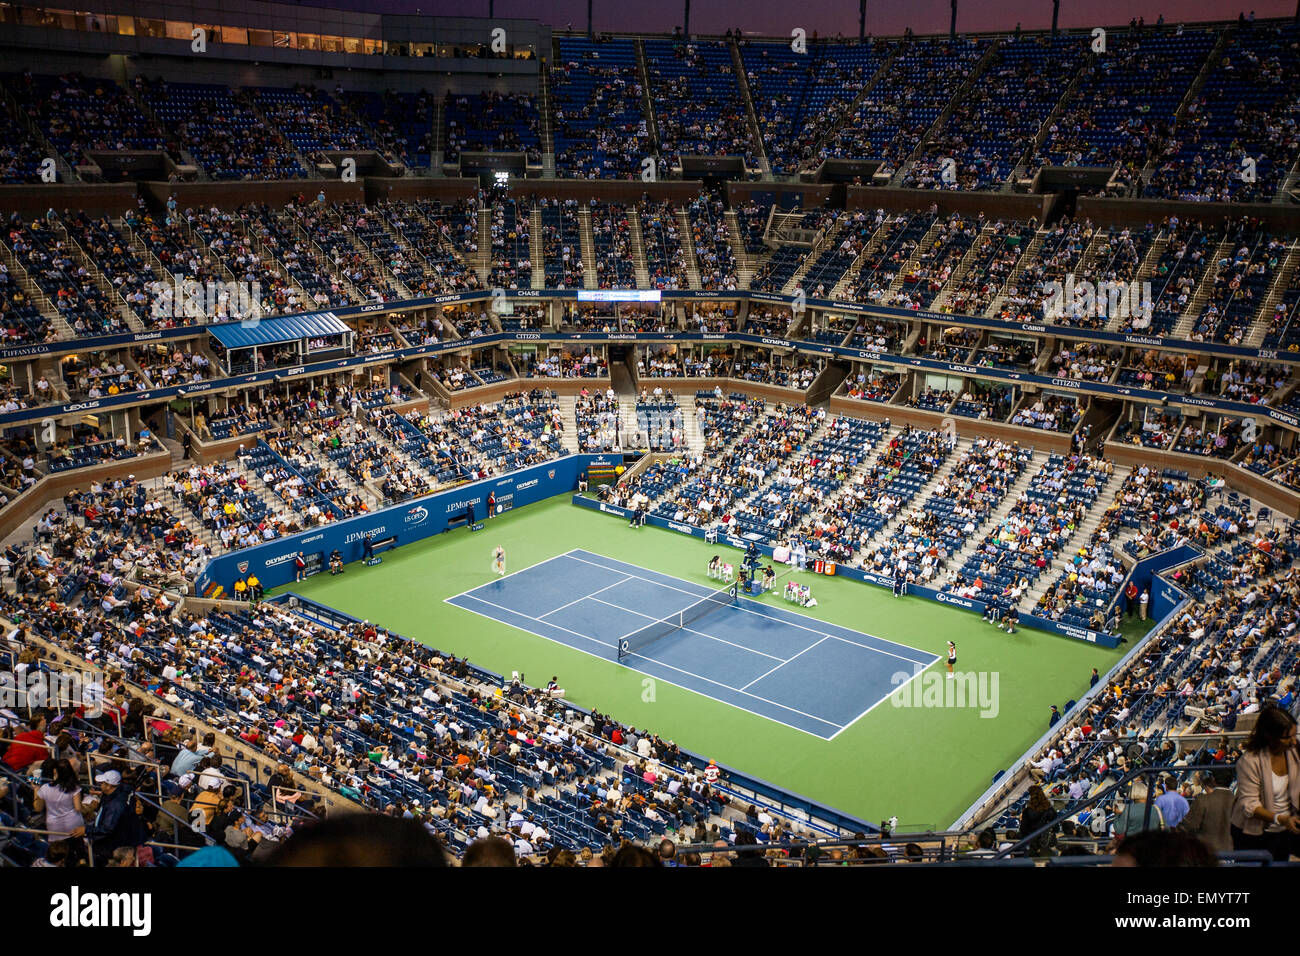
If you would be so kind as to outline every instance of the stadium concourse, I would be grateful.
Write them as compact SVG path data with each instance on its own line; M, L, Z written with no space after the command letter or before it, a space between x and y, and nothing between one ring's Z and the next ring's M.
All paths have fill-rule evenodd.
M250 865L308 861L684 866L1137 861L1286 865L1299 854L1295 684L1300 674L1300 215L1300 27L1291 19L1129 25L1093 30L821 40L581 34L515 19L504 51L481 22L304 10L260 53L248 23L194 24L163 2L155 20L21 8L0 10L3 234L0 238L0 620L0 862L13 867ZM317 857L352 829L371 856Z

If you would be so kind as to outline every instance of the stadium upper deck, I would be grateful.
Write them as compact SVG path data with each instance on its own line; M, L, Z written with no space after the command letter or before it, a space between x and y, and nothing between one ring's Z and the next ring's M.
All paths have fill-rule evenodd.
M1289 194L1297 162L1300 29L1293 21L1243 22L1112 29L1102 49L1088 31L971 36L870 38L866 43L813 40L799 53L786 41L740 38L546 37L527 69L490 84L475 72L438 79L373 70L343 84L300 82L285 85L197 83L162 60L117 77L11 73L4 78L4 117L13 147L27 143L58 157L61 180L88 170L91 151L163 150L170 170L212 179L316 178L330 153L377 150L398 170L461 169L466 151L515 153L563 178L639 178L646 157L670 170L685 156L741 156L753 177L785 177L816 169L827 157L877 161L880 182L931 189L999 191L1032 181L1046 167L1072 166L1111 171L1090 188L1108 194L1213 202L1269 202ZM39 163L15 147L3 181L40 182Z

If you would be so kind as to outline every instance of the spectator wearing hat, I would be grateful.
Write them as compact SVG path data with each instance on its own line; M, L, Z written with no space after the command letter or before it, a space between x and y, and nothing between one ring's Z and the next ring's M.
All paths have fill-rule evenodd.
M136 847L144 843L147 837L141 816L137 813L130 788L124 784L121 773L116 770L107 770L94 776L100 796L97 812L94 821L86 827L86 836L91 842L96 865L104 865L112 858L114 851L121 847Z

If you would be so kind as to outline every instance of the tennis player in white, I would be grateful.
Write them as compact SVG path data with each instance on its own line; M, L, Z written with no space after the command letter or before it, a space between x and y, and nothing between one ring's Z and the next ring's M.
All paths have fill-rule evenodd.
M493 561L493 569L498 576L505 576L506 558L504 550L501 546L497 546L494 552Z

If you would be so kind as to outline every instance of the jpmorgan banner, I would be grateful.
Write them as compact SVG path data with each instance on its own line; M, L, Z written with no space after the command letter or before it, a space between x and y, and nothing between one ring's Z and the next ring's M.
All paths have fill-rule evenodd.
M515 508L575 490L579 477L594 464L623 463L619 455L570 455L501 476L491 477L430 496L413 499L362 516L343 520L212 559L197 580L200 595L213 583L232 593L234 581L253 572L268 590L294 581L296 554L323 556L326 566L330 554L337 549L348 563L361 558L367 533L378 539L395 538L397 547L447 531L474 503L478 519L485 517L485 501L490 492L499 500L508 497Z

